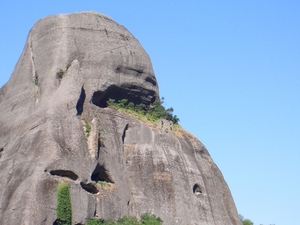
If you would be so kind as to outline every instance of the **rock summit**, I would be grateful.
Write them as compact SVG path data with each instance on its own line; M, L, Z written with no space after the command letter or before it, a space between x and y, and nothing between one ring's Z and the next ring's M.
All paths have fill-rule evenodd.
M55 223L57 198L56 191L59 183L67 183L70 189L73 217L73 224L85 224L88 218L116 219L125 215L138 216L147 211L161 217L166 225L182 224L205 225L238 225L240 222L234 202L229 189L220 171L213 161L204 145L192 135L182 129L176 132L168 132L161 126L146 123L126 113L107 107L108 98L119 100L126 99L134 103L149 105L159 98L158 86L149 57L136 38L125 28L106 16L92 12L48 16L38 21L30 31L23 51L9 80L0 90L0 224L51 225Z

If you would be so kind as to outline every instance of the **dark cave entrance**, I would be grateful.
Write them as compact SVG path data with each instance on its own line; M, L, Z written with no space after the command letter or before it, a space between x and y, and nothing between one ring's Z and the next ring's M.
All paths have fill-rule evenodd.
M108 172L105 168L106 167L99 165L101 164L97 164L97 165L91 176L91 180L96 182L103 181L110 183L114 183L111 177Z
M193 193L197 196L201 195L202 194L202 190L199 184L195 184L193 187Z
M117 102L122 99L126 99L129 101L127 102L132 102L136 105L143 103L143 104L148 105L155 101L156 97L155 96L155 92L152 90L148 90L136 85L131 84L127 84L125 85L119 86L113 85L109 86L105 91L96 91L93 95L91 101L93 104L101 108L104 108L108 106L106 102L110 99L114 99L116 103ZM150 101L148 100L151 99Z

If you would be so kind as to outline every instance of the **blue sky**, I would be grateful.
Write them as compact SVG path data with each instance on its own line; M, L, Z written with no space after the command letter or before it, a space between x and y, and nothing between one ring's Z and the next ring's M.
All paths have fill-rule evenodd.
M61 0L43 1L34 0L16 1L1 0L0 25L1 29L0 42L0 86L7 82L22 51L29 31L38 19L51 14L76 12L93 10L107 15L127 28L140 42L150 56L159 85L161 94L165 99L165 107L173 107L183 127L198 137L208 149L212 157L222 172L231 190L239 213L253 221L255 225L267 225L272 224L281 225L298 224L299 220L296 216L300 208L300 75L300 2L287 0L283 1L215 1L135 1L94 0L80 1Z

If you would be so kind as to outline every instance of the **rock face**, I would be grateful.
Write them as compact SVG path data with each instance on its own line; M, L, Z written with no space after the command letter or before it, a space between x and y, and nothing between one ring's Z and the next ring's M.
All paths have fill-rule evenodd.
M166 131L159 126L149 125L129 115L106 107L106 102L109 98L118 99L126 98L135 103L151 104L159 96L158 87L149 57L138 42L127 30L104 15L88 12L65 15L57 15L44 18L37 22L30 32L22 54L8 83L0 88L0 224L47 224L52 225L56 219L56 188L59 182L69 183L71 192L73 219L73 224L84 224L87 218L94 217L105 218L118 218L125 215L139 215L145 212L150 212L162 218L165 224L236 225L240 223L230 191L221 173L200 141L182 129L175 133Z

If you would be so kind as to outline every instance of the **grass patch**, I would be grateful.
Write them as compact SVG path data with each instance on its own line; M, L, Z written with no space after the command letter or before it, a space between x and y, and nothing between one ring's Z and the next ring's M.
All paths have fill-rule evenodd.
M108 182L104 181L97 181L98 182L96 183L102 187L109 187L112 185Z

